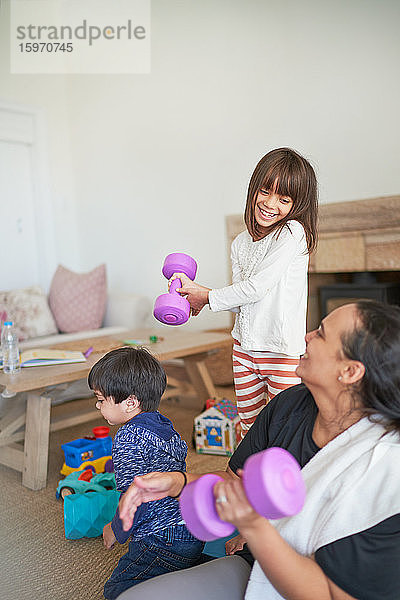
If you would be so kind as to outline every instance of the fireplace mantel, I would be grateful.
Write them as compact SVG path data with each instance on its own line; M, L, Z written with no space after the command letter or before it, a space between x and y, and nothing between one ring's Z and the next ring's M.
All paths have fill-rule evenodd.
M319 286L329 284L352 272L375 271L381 280L400 281L400 195L396 195L320 205L318 248L310 258L309 275L309 296L308 329L313 328L318 324L320 317L318 294ZM230 246L233 240L245 227L242 215L228 215L226 219L228 250L230 256Z
M317 251L311 256L309 273L325 273L400 270L400 195L322 205L320 209L319 228L319 241Z

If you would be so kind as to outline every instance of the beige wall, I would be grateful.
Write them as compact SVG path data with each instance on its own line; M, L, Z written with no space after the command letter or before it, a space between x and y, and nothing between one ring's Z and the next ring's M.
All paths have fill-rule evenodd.
M400 193L398 115L400 92L398 69L400 50L398 28L400 5L396 0L309 1L241 0L152 0L152 70L150 75L56 76L9 76L7 52L1 49L0 99L43 106L47 115L52 186L54 194L59 261L73 268L87 270L104 260L107 264L110 286L156 296L166 288L160 273L162 258L169 252L181 250L191 254L199 261L199 281L210 286L222 286L227 280L224 215L242 212L248 178L259 157L275 146L290 145L309 157L317 169L323 203ZM205 312L194 322L199 326L219 327L228 323L228 317ZM6 48L7 25L3 5L0 37Z

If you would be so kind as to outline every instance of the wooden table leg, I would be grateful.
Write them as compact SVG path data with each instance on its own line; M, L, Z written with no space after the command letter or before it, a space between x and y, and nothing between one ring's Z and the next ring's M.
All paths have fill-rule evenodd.
M24 465L22 479L23 485L33 490L39 490L46 486L47 476L49 438L51 399L40 391L33 391L28 393L26 415L24 455Z
M0 463L19 471L23 471L23 461L24 455L22 446L19 442L23 440L25 435L24 428L26 417L26 401L23 395L18 395L17 397L10 399L4 415L0 420Z
M207 399L217 397L217 393L206 365L205 360L208 354L202 353L198 355L192 355L184 358L184 364L191 381L198 396L202 403L205 404Z

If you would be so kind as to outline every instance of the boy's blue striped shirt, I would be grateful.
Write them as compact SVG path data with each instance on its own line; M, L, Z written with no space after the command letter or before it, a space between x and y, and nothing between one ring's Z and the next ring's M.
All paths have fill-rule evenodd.
M112 452L117 488L120 492L125 492L136 476L155 471L186 471L187 444L174 429L171 421L157 411L140 413L131 420L120 427L114 438ZM150 534L182 522L178 500L167 497L160 500L153 501L140 506L136 514L131 532L132 539L140 539ZM117 533L115 529L113 520L113 530Z

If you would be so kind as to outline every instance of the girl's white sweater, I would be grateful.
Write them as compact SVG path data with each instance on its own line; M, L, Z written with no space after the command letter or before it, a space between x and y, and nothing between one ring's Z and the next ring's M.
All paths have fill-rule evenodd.
M275 232L254 243L247 230L239 234L232 243L231 253L232 267L232 285L223 288L210 290L209 303L212 311L230 310L237 313L232 335L241 345L244 350L263 351L270 351L293 356L302 354L305 349L307 294L307 273L309 256L303 227L299 222L292 220L286 224L279 235Z

